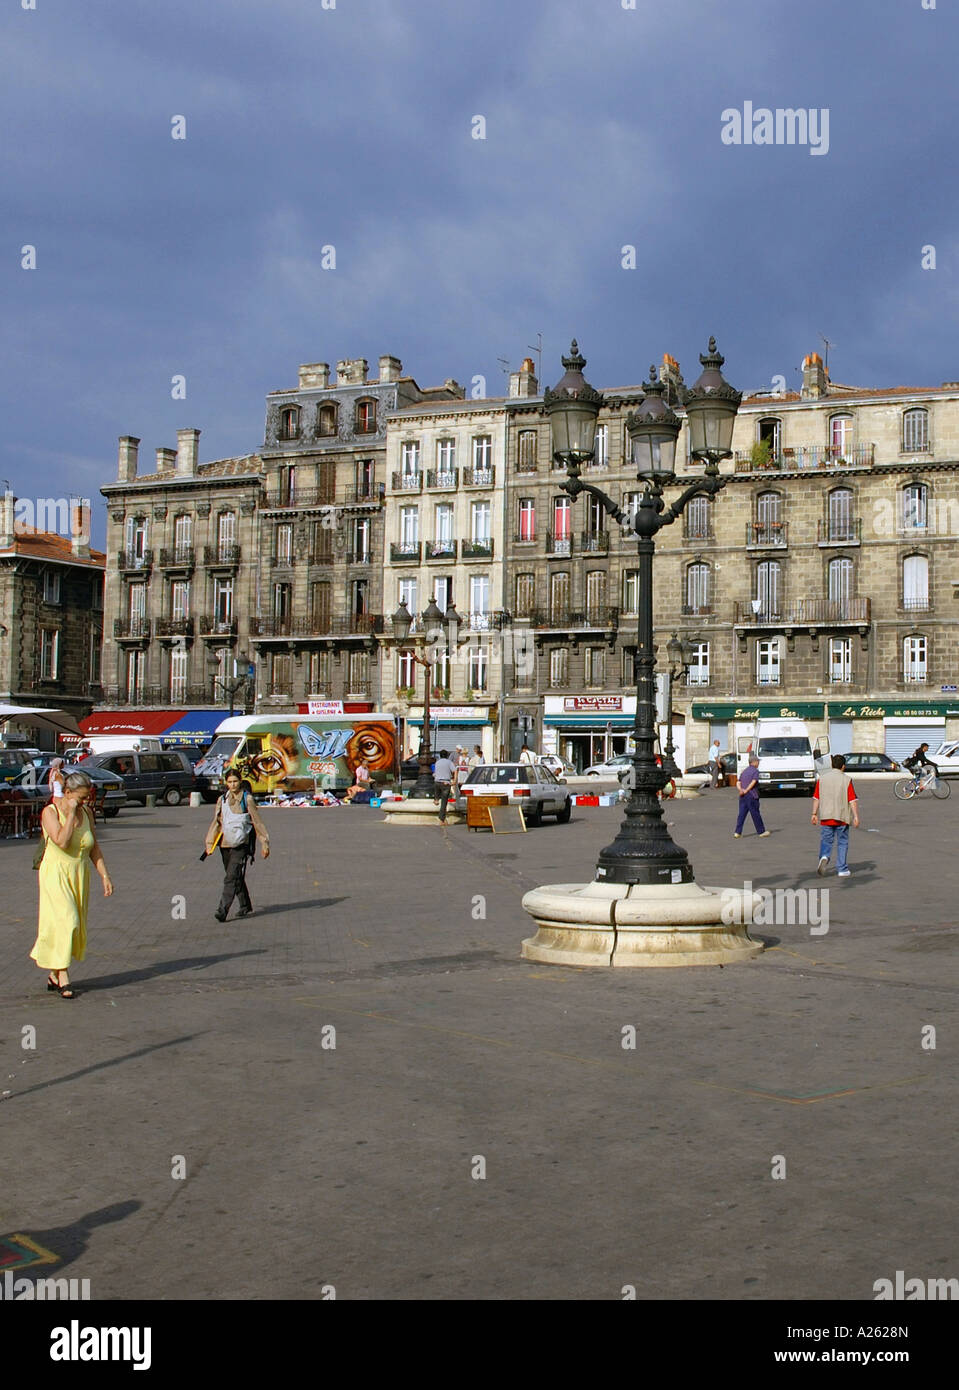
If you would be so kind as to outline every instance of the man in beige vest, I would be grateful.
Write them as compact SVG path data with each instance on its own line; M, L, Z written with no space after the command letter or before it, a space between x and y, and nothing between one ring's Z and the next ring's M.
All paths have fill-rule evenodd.
M837 848L837 877L850 876L847 859L850 824L859 828L858 803L852 781L845 772L845 757L838 753L831 757L832 768L821 775L815 786L811 822L821 826L820 855L817 871L822 876L829 865L834 841Z

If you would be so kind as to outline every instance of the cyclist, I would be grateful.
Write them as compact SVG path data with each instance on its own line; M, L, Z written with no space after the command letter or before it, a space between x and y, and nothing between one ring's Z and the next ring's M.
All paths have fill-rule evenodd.
M909 758L903 761L903 766L909 769L915 780L916 789L918 790L923 781L936 775L937 769L928 756L929 744L923 741Z

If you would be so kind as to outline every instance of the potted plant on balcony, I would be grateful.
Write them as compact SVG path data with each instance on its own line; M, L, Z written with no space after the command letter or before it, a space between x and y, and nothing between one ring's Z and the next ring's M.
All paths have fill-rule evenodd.
M771 449L768 439L754 441L750 451L750 466L755 470L767 469L772 466Z

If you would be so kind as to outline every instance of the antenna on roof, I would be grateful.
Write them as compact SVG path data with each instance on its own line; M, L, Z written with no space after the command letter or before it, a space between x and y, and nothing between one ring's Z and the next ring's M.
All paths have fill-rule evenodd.
M510 372L510 363L508 358L502 357L498 357L497 360L504 375L508 376Z
M528 345L528 350L535 352L538 358L537 373L537 379L541 381L542 369L542 347L543 341L541 332L537 333L538 346Z
M829 350L831 346L837 346L837 344L830 342L820 331L819 335L825 347L824 364L824 372L828 378L828 366Z

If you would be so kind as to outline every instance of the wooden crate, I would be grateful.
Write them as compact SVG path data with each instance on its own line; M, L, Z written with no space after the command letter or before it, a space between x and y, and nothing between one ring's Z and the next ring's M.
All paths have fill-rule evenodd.
M477 795L473 794L464 798L467 809L467 827L474 830L478 828L492 829L488 808L509 805L509 797L502 795Z

